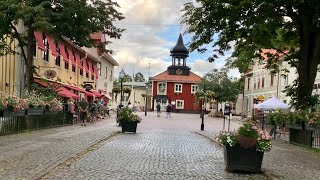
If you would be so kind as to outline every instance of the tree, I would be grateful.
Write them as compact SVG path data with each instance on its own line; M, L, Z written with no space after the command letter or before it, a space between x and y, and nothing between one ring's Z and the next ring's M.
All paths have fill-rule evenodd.
M137 72L139 73L136 73L134 77L134 81L139 82L145 82L145 80L144 76L141 72Z
M125 74L123 78L123 82L131 82L132 81L132 77L128 74Z
M234 102L238 99L238 94L241 93L241 82L236 80L231 77L228 77L228 69L224 68L220 70L214 69L205 75L200 84L200 89L203 89L204 85L207 92L211 92L214 94L214 98L217 102L221 103L222 102L227 102L231 101Z
M11 53L4 44L8 37L12 40L17 40L20 51L26 66L26 87L29 91L33 82L33 73L34 69L33 60L33 47L35 46L34 33L36 31L44 32L49 34L60 40L64 37L68 38L73 43L81 47L85 46L88 47L94 45L92 40L89 37L90 33L101 32L107 35L111 38L120 38L123 29L118 28L113 25L113 21L121 20L124 18L122 14L117 11L118 4L110 0L80 0L76 1L64 0L26 0L22 1L18 0L2 0L0 4L0 54ZM24 31L20 31L17 26L22 24L24 27Z
M295 0L280 0L276 1L256 0L214 0L210 1L206 0L197 0L197 5L190 3L186 3L182 11L184 12L182 23L187 24L186 33L194 34L190 46L192 51L197 49L200 52L204 52L208 49L202 45L213 43L214 53L213 57L215 58L234 47L233 60L230 64L240 68L243 73L251 62L248 62L260 54L262 48L275 49L278 53L272 55L268 54L271 63L282 55L286 55L283 60L288 61L293 67L297 68L298 76L294 89L296 93L290 94L297 97L298 102L297 107L303 109L308 108L315 79L320 61L320 0L309 0L305 1ZM212 37L218 33L218 38Z

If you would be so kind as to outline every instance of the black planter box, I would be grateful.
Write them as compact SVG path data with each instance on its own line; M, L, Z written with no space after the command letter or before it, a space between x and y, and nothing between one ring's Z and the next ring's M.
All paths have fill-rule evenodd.
M122 128L122 133L127 132L131 132L136 133L137 126L137 122L122 122L120 123Z
M27 115L44 115L44 109L41 107L37 107L35 108L29 108L27 111Z
M260 173L261 171L261 167L263 159L264 152L256 151L256 147L246 149L241 147L237 145L235 147L231 147L225 144L224 149L224 159L227 171L231 172L234 171L244 171L249 172Z
M1 114L0 112L1 117L5 117L18 116L25 116L26 114L26 110L22 110L14 112L13 112L8 109L3 109L5 110L2 110Z

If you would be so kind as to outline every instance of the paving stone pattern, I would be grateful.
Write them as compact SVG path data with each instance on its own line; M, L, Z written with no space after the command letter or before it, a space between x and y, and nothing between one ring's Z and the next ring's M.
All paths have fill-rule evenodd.
M88 147L93 143L101 139L106 137L119 130L120 128L116 127L114 118L109 118L94 124L89 124L85 127L78 124L76 125L51 129L47 129L4 136L0 136L0 179L6 180L15 179L33 179L59 162Z
M255 179L266 179L264 175L255 174L251 175L227 173L224 169L223 153L220 147L216 145L209 140L194 133L182 131L158 130L145 130L135 134L121 134L112 138L95 151L79 160L69 166L65 166L47 175L42 179L138 179L179 179L183 180L194 179L246 179L250 178Z

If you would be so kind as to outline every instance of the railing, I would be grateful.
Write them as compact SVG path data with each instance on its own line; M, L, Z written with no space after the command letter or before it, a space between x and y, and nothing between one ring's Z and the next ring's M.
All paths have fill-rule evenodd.
M66 125L72 125L73 121L66 117L66 113L62 112L53 112L47 113L40 115L29 115L17 116L13 114L13 115L5 117L0 117L0 135L4 135L8 134L17 133L29 130L35 130L39 129L48 128L58 127Z

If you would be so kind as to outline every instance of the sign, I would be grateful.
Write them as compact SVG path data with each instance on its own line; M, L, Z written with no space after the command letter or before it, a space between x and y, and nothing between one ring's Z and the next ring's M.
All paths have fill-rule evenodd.
M229 104L225 104L224 113L224 115L230 115L230 105Z
M83 86L86 91L89 91L93 89L93 86L90 84L84 84L84 86Z
M57 75L56 71L52 70L47 70L44 72L44 76L49 79L51 78L55 78Z

